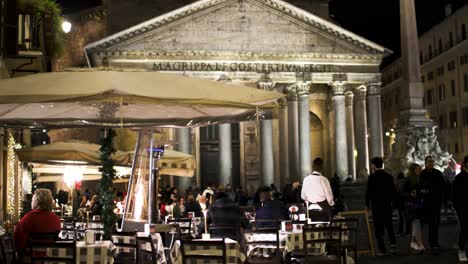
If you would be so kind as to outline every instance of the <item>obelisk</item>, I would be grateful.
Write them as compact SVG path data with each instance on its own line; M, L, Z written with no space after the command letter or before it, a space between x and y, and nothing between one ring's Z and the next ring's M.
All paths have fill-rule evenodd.
M433 122L428 116L427 112L423 105L424 89L421 77L421 68L419 58L419 46L416 19L415 5L414 0L400 0L400 18L401 40L401 55L402 77L399 94L399 113L398 122L396 130L396 140L395 145L387 163L390 170L395 174L405 171L411 163L417 163L423 166L425 157L431 155L436 162L435 166L440 169L444 168L451 155L442 151L437 140L435 129Z

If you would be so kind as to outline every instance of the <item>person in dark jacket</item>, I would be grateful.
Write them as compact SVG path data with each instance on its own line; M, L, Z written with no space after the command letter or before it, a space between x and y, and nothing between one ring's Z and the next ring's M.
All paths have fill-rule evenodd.
M422 235L422 222L421 224L422 217L423 203L420 190L421 190L420 180L421 168L418 164L414 163L410 165L408 172L408 176L405 180L403 190L403 194L405 202L405 207L407 218L408 223L410 223L411 229L411 238L410 247L415 250L422 254L425 248L423 242Z
M262 189L260 193L260 197L261 205L256 211L255 215L256 225L257 228L272 228L276 227L274 222L268 222L266 221L262 222L262 220L283 220L288 219L289 213L285 205L282 201L278 200L272 200L271 197L272 196L270 188L267 187Z
M231 200L225 192L219 192L214 195L214 202L211 207L208 213L208 218L207 220L209 225L220 226L226 226L235 228L237 232L233 238L240 238L240 228L248 228L248 221L245 215L241 215L240 207ZM222 236L228 234L216 234L216 231L211 234Z
M424 200L423 207L424 205L424 212L423 221L429 225L429 244L433 253L437 255L440 248L439 243L439 235L440 215L443 198L446 190L446 183L442 173L434 167L434 159L430 156L425 157L425 169L421 173L421 193Z
M465 156L462 165L462 170L455 178L453 186L453 198L454 206L456 210L458 217L460 226L460 230L458 242L458 246L459 248L458 252L459 262L467 262L468 260L466 256L465 248L468 237L468 173L468 156Z
M196 217L200 217L204 216L202 214L201 208L199 203L195 201L194 195L189 194L187 200L186 204L185 202L185 207L186 213L193 212L194 212Z
M384 235L384 229L386 229L390 240L390 247L393 254L396 249L396 241L392 223L392 203L394 202L396 194L393 178L392 176L383 170L383 159L379 157L375 157L370 161L374 167L375 171L369 176L366 194L366 206L372 210L373 222L378 246L380 251L377 255L384 255L387 253L383 237Z

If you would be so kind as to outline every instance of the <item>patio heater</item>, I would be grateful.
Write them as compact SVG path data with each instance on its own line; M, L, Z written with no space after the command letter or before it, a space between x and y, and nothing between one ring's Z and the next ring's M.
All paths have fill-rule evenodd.
M125 209L123 214L122 227L122 231L144 231L144 225L158 222L157 206L158 174L157 161L162 158L164 151L164 146L155 146L154 130L139 130L132 166L132 171L130 176L126 200Z

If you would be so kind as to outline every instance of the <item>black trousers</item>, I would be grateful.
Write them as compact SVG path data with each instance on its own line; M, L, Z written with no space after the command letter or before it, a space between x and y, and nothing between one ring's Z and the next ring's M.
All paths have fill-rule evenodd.
M468 212L460 212L457 210L458 219L459 219L460 230L459 234L458 245L460 250L464 250L466 245L466 243L468 240Z
M429 231L429 244L431 248L438 247L440 247L439 242L439 235L440 217L440 213L441 207L436 207L438 208L430 208L432 209L427 213L425 221L428 225Z
M384 253L386 250L384 239L384 230L386 229L388 234L391 246L396 244L395 234L394 233L392 219L392 209L389 205L385 206L380 205L378 206L373 206L372 211L373 221L377 243L380 251Z

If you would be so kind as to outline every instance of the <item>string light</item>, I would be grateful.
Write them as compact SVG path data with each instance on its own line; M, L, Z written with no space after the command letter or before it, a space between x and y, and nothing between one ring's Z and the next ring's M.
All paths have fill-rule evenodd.
M14 147L16 143L14 138L12 134L8 132L8 162L7 177L8 181L7 185L8 199L7 197L8 202L7 209L8 214L12 217L15 213L15 189L16 185L15 176L15 156Z

